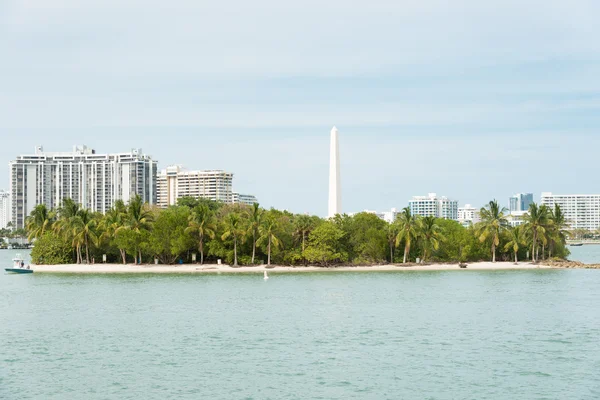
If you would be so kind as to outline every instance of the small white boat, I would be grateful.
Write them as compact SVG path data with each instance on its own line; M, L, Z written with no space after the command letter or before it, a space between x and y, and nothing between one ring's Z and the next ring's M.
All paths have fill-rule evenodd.
M269 278L268 273L267 275L267 271L264 271L264 280L268 280Z
M33 273L34 272L30 267L29 265L25 266L25 264L24 260L20 254L17 254L13 260L14 264L12 268L5 268L5 271L10 273L23 274Z

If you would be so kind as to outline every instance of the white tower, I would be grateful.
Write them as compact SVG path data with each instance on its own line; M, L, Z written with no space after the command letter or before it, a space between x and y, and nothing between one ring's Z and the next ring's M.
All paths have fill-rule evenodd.
M339 147L339 142L338 137L339 133L336 127L334 126L331 131L330 160L329 198L329 204L328 215L330 219L341 212L341 193L340 170Z

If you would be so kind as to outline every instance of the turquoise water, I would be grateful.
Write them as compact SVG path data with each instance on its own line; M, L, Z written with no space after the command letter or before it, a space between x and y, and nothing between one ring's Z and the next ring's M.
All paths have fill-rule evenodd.
M387 273L274 274L266 283L260 275L170 276L37 275L23 276L0 274L0 399L419 399L600 399L600 355L598 343L600 335L600 270L539 270L535 271L489 272L466 271ZM0 254L5 261L12 255L5 251Z
M578 247L568 246L571 253L569 259L571 260L583 262L589 264L600 263L600 245L586 245Z

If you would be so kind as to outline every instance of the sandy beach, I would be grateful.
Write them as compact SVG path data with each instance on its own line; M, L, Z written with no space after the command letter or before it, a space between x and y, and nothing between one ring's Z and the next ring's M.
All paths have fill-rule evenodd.
M211 274L262 273L266 270L270 273L333 272L399 272L422 271L480 271L543 269L556 269L561 267L537 265L525 262L516 265L511 262L480 262L467 265L467 269L462 269L456 264L441 264L404 266L400 264L394 265L366 266L343 266L326 268L311 266L299 266L295 267L287 266L244 266L235 268L227 265L204 265L194 264L174 265L92 264L94 265L80 264L52 265L31 265L36 273L66 273L89 274L129 274L133 273L162 274Z

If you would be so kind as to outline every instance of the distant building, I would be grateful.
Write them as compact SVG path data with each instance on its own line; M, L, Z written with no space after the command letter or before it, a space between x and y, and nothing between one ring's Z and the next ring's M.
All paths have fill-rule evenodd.
M520 211L528 211L530 206L533 202L533 193L519 193L509 198L509 212Z
M232 195L233 202L234 204L238 204L253 205L254 203L258 203L258 202L257 198L253 195L242 194L234 192Z
M434 193L429 193L428 196L414 196L409 202L409 207L413 215L430 216L447 219L454 220L458 220L458 201L449 199L443 196L439 197Z
M481 221L480 216L480 210L476 208L471 206L470 204L466 204L464 207L458 208L457 214L457 218L458 222L465 226L473 225Z
M385 212L381 212L370 210L365 210L361 212L366 213L367 213L375 215L379 218L389 223L393 223L396 219L400 212L398 212L396 208L393 208L389 211ZM348 215L353 216L360 213L351 213Z
M506 217L506 219L511 227L514 227L522 225L526 222L524 218L526 214L527 216L528 210L523 210L525 211L513 211L509 213Z
M230 204L233 203L233 195L232 188L233 174L220 170L187 171L181 166L174 165L168 167L160 172L157 179L158 183L157 204L161 207L165 208L171 205L176 205L178 199L184 197L202 198Z
M555 204L560 206L571 229L582 229L594 231L600 228L600 195L557 195L547 192L542 194L540 203L554 209Z
M10 206L11 208L10 199L10 194L4 191L0 191L0 229L4 229L8 227L8 224L11 220L11 213Z
M156 204L156 184L157 162L149 156L143 154L141 149L134 149L127 153L98 154L92 149L85 146L75 146L72 152L45 152L40 145L33 154L17 156L16 160L10 162L10 179L11 219L15 228L23 228L27 217L37 205L44 204L51 209L57 209L65 199L69 198L90 211L103 213L112 207L116 200L128 201L135 195L139 195L143 201L152 204Z

